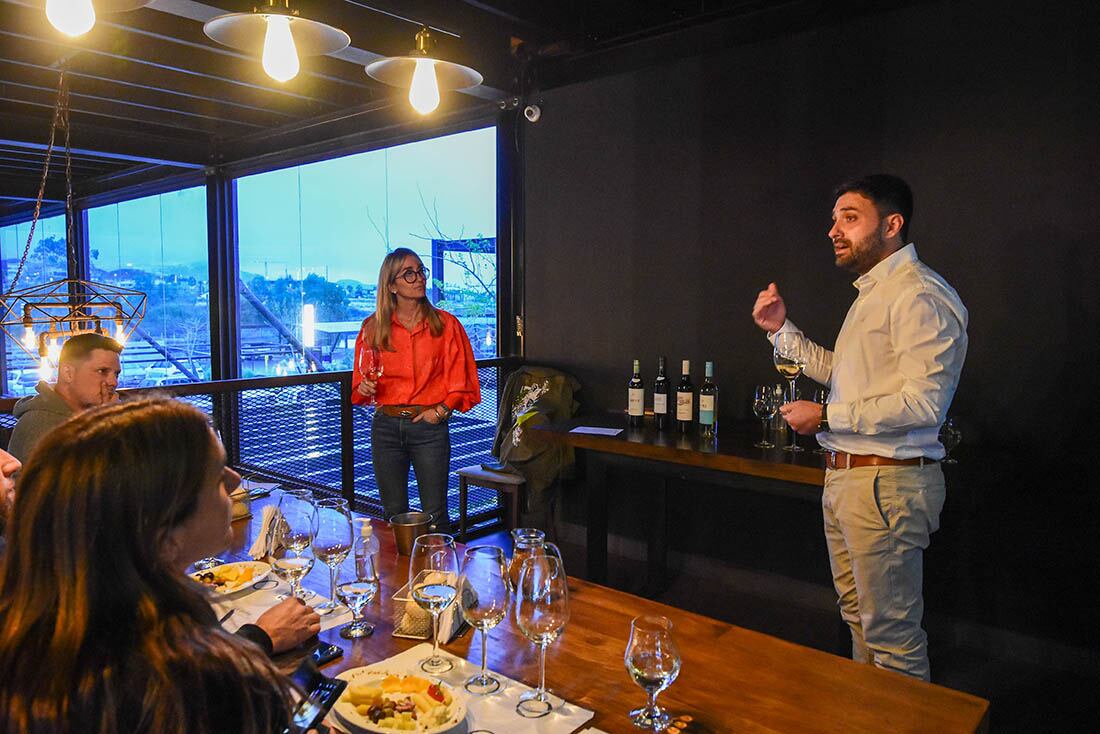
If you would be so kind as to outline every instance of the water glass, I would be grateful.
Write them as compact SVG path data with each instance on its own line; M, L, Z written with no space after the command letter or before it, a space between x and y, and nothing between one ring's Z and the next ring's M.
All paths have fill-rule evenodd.
M497 626L505 618L510 593L503 549L493 546L473 546L465 550L461 577L459 581L459 603L464 620L481 633L481 672L465 681L465 690L476 695L485 695L496 692L501 686L500 680L489 674L487 667L487 639L489 630Z
M647 694L647 706L630 711L630 716L635 726L656 731L664 731L670 723L670 715L656 705L657 695L671 684L677 678L681 665L681 658L671 634L672 625L669 619L663 616L640 616L631 621L631 630L624 657L625 666L632 678Z
M278 512L270 527L266 541L267 559L276 575L290 584L290 592L277 597L283 599L294 596L304 600L314 596L313 592L301 588L300 583L313 567L312 542L317 530L317 511L309 490L291 490L283 493L279 501Z
M549 714L554 706L547 694L545 683L545 662L547 646L559 636L567 623L570 615L567 583L564 565L559 557L543 555L527 558L523 563L516 592L515 617L518 627L525 636L539 647L539 682L537 690L522 694L515 710L524 718L538 718Z
M340 599L349 609L353 616L352 621L342 626L339 630L340 636L346 639L354 639L368 636L373 633L374 626L362 618L363 609L377 596L380 586L375 560L372 554L357 554L351 573L345 572L344 580L337 587L337 593Z
M768 423L775 415L778 408L778 403L770 385L757 385L754 392L753 407L753 412L762 422L762 440L753 445L759 448L774 448L775 444L768 441Z
M314 609L323 615L330 613L339 608L336 584L338 569L350 552L353 538L351 513L346 500L342 498L325 498L316 502L317 518L317 529L312 544L315 557L328 566L330 578L330 591L329 600L317 605Z
M430 657L420 661L420 669L434 675L453 669L453 662L439 654L439 618L442 612L449 607L456 597L459 572L454 538L449 535L436 533L419 536L415 539L410 556L409 575L409 587L411 596L420 607L431 614L433 626L433 651Z

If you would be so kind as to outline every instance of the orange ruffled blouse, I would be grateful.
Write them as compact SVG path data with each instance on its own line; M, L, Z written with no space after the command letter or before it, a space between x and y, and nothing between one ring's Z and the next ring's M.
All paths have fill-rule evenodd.
M438 310L443 326L441 335L433 338L426 319L420 321L411 333L393 317L391 329L391 344L396 351L379 350L384 371L377 385L376 400L379 405L431 405L443 403L455 411L466 412L482 401L476 363L468 337L461 323L449 312ZM358 386L364 378L363 344L365 328L361 328L356 340L351 399L354 404L367 404L367 398L358 392Z

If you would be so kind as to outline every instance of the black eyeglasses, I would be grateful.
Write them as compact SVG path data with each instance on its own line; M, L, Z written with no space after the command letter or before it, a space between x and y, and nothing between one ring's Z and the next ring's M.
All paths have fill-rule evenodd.
M426 267L422 267L417 270L408 269L399 276L407 283L414 284L420 276L426 281L430 278L430 270Z

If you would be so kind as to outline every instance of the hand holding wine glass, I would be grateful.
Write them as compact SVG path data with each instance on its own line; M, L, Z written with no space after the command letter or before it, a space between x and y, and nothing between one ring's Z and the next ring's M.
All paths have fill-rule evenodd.
M777 370L789 381L789 390L788 403L797 401L796 379L802 374L805 364L801 354L801 334L797 332L782 332L775 334L774 341L773 361ZM802 447L797 445L797 431L791 430L791 443L782 448L787 451L796 452L803 451Z
M505 617L510 593L503 549L493 546L474 546L466 549L464 555L462 573L459 583L459 603L464 619L481 632L481 671L467 680L464 688L475 695L487 695L500 689L501 681L487 672L487 639L489 630L497 626Z
M362 348L359 353L356 366L357 370L364 381L371 383L369 386L361 382L359 387L360 393L366 395L368 399L368 405L374 405L376 401L376 394L377 384L384 372L381 354L378 347L368 344L364 338Z
M656 706L657 695L671 684L677 678L681 665L681 657L671 635L672 623L664 616L640 616L631 621L631 630L624 657L627 670L635 682L647 693L647 706L630 711L630 716L636 726L657 731L665 731L670 721L668 713Z
M456 598L459 573L454 539L447 534L433 533L416 537L410 556L409 577L410 593L417 605L431 614L433 626L433 651L431 656L421 661L419 666L423 671L434 674L445 672L453 668L453 663L439 654L439 616Z
M567 623L570 616L567 579L561 559L553 556L542 555L529 557L523 562L516 591L515 616L518 627L527 638L539 646L539 684L537 690L522 694L515 710L524 718L537 718L547 715L554 708L545 687L545 662L547 645L557 638Z

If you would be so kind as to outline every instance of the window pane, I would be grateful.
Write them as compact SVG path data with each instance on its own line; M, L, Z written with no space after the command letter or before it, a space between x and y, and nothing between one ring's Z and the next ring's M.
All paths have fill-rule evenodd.
M387 251L404 246L416 251L432 271L432 301L456 315L465 325L478 358L496 356L496 128L487 128L237 179L242 376L283 375L310 370L350 370L355 337L363 319L374 311L378 268Z
M88 210L88 223L91 279L99 282L138 290L147 294L146 315L123 352L121 387L151 387L210 379L210 341L206 207L206 190L201 186Z
M40 219L36 226L27 262L15 286L19 289L67 278L67 252L65 215ZM38 362L9 339L5 339L4 346L6 383L3 387L6 395L22 395L32 392L38 380ZM30 232L30 222L0 227L0 284L5 294L15 275Z

